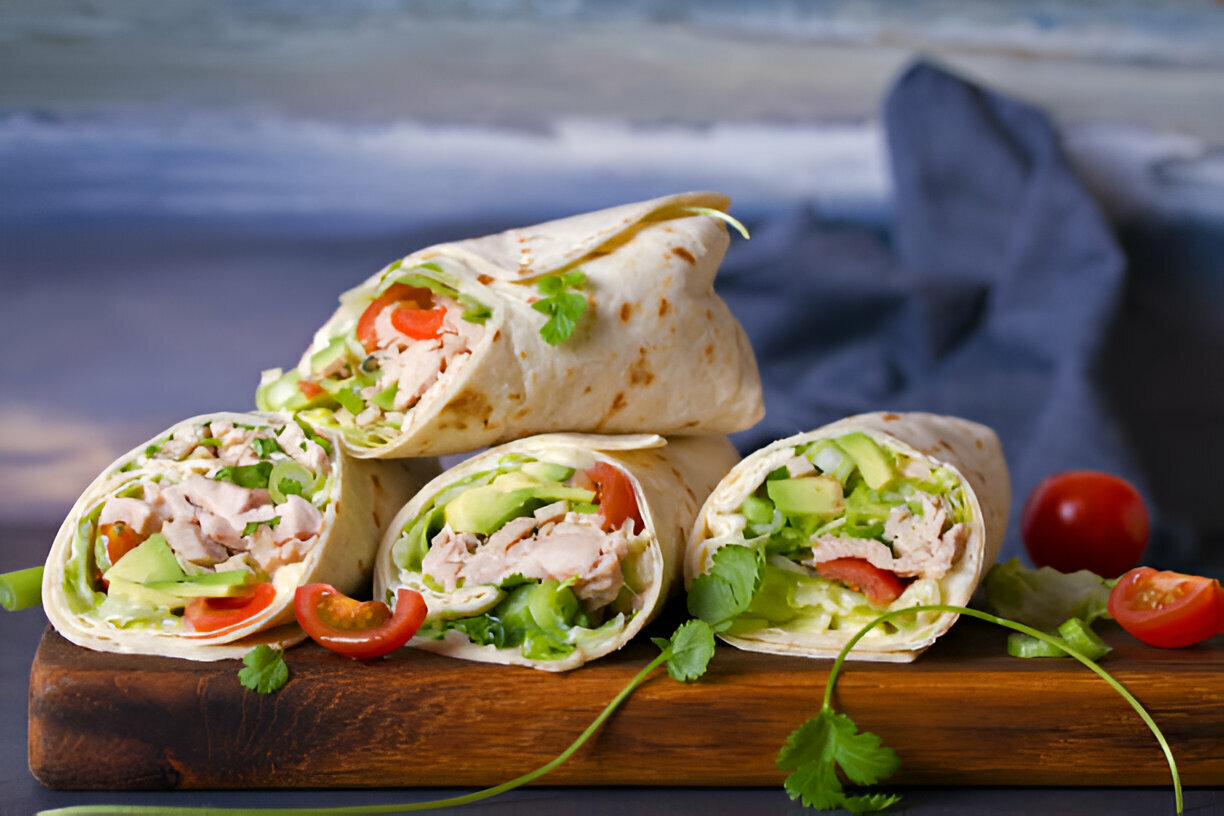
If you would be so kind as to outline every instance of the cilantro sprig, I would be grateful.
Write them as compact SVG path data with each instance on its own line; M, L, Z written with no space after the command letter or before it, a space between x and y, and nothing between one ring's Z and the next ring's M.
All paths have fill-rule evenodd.
M543 276L537 280L536 286L542 297L532 303L532 308L548 316L548 320L539 330L542 338L551 345L559 345L571 336L588 305L586 296L579 291L585 287L587 280L585 274L576 269L569 272Z
M792 771L783 784L792 799L800 799L805 805L822 810L842 808L857 813L881 810L899 801L899 796L881 794L847 795L838 776L838 770L855 785L875 784L891 775L900 765L895 753L870 732L860 732L849 716L834 712L831 702L836 680L850 651L873 628L895 617L921 612L943 612L974 617L1024 634L1051 645L1077 660L1099 676L1127 701L1154 735L1166 758L1171 772L1177 813L1183 813L1183 798L1180 777L1168 742L1148 712L1126 688L1093 660L1063 639L1021 623L958 605L932 604L890 610L873 619L848 640L839 653L830 671L821 708L817 715L790 734L775 762L780 769Z
M289 670L281 651L265 644L260 644L247 653L243 658L244 668L238 671L238 677L241 684L246 688L261 694L269 694L278 690L286 684L289 678Z
M587 742L622 703L664 663L670 677L685 682L698 679L704 674L715 649L713 630L701 620L689 620L677 628L670 639L653 639L662 652L636 674L569 746L551 761L528 773L498 785L464 795L424 802L328 808L258 809L231 809L126 805L84 805L41 811L38 816L125 816L144 814L164 816L224 816L242 814L325 816L370 816L451 808L484 800L530 783L550 772L565 762ZM244 658L260 665L269 658L264 649L279 657L279 652L266 646L259 646ZM257 671L248 663L248 670Z

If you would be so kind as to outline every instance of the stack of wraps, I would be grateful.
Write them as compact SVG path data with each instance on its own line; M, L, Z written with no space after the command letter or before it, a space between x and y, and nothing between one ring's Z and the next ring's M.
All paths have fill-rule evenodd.
M381 532L401 504L438 471L436 460L372 461L349 457L336 435L316 430L287 414L215 413L185 420L119 458L86 488L58 532L46 563L42 590L44 610L57 631L74 644L101 651L170 656L204 661L240 657L260 642L284 647L305 637L294 621L293 598L297 586L325 581L348 593L366 590ZM233 599L233 609L225 610L225 598Z
M407 584L425 593L431 613L417 645L469 658L567 669L619 647L651 618L678 583L684 538L706 493L737 459L724 434L748 428L763 415L760 379L748 339L712 285L729 240L726 197L700 191L661 198L425 249L397 261L340 297L340 307L317 333L295 369L265 371L255 399L260 414L220 414L191 418L121 458L88 487L63 524L48 559L43 591L48 617L65 638L89 648L210 660L241 656L256 643L288 644L301 638L290 606L296 586L327 582L348 595L365 595L376 570L379 596L394 602L394 587ZM561 576L547 546L536 547L541 559L511 575L485 565L463 573L456 545L476 547L499 532L494 523L515 528L520 538L573 538L594 560ZM504 519L489 520L457 501L449 518L466 529L432 556L433 540L403 537L442 534L460 487L499 492L518 497ZM519 626L472 623L510 595L516 599ZM508 446L476 457L435 480L438 455L471 453L501 443Z
M876 413L856 416L775 442L745 457L709 495L693 528L686 555L685 576L690 592L690 608L701 605L698 581L718 581L720 570L760 568L755 594L720 636L729 643L747 650L822 658L836 656L849 639L883 611L924 604L965 605L1000 550L1011 496L1009 478L999 440L991 429L968 420L923 413ZM924 612L901 616L872 629L849 653L849 659L910 662L955 623L955 614Z

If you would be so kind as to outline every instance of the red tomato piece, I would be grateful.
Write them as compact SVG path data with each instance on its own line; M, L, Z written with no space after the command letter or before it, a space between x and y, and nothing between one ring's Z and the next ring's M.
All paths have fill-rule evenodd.
M1108 603L1109 613L1129 634L1150 645L1166 648L1177 648L1201 642L1224 631L1224 591L1216 579L1139 567L1128 572L1119 579L1111 592Z
M299 380L298 385L298 390L308 399L312 399L325 393L325 389L315 382L310 380Z
M905 587L895 574L879 568L862 558L844 557L816 564L816 572L822 577L842 583L855 591L862 592L874 606L885 607L902 594Z
M254 585L252 593L229 597L203 597L194 599L187 604L184 614L184 619L196 632L210 632L229 628L242 623L270 606L276 595L275 589L269 581Z
M604 519L603 528L607 530L619 529L626 519L633 519L633 533L640 533L644 527L633 486L627 475L620 469L606 462L600 462L584 472L594 485L595 501L599 506L599 514Z
M1139 565L1148 540L1149 516L1142 497L1130 483L1114 475L1093 471L1069 471L1048 477L1037 485L1029 496L1022 510L1020 528L1025 548L1036 567L1049 566L1064 573L1085 569L1107 578L1113 578Z
M377 339L375 325L378 317L385 308L397 303L412 303L416 309L431 309L433 301L433 296L430 290L396 282L375 299L363 312L359 318L355 332L357 339L369 353L377 349Z
M431 309L422 309L404 305L396 308L391 315L391 323L400 332L415 339L429 339L439 336L446 310L442 307Z
M420 627L427 613L427 607L421 594L405 587L398 590L394 612L382 601L357 601L339 592L328 584L318 583L299 587L295 593L294 606L298 622L310 637L321 645L339 654L358 659L382 657L406 644Z
M134 528L121 522L99 525L98 534L104 539L108 559L111 565L115 564L121 557L144 541L146 537L138 533Z

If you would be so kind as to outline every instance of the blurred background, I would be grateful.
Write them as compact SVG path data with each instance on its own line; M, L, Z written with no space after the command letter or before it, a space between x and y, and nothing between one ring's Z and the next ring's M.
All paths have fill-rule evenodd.
M182 418L209 411L250 409L261 369L293 364L342 291L398 257L426 245L683 190L712 189L728 193L755 240L733 242L719 286L755 340L770 313L744 294L766 290L786 299L787 280L757 263L762 248L828 228L861 230L868 252L888 252L894 204L881 105L896 77L919 56L1046 112L1075 172L1104 212L1127 261L1124 286L1088 373L1111 425L1108 450L1086 450L1071 465L1119 470L1141 486L1157 521L1147 563L1224 577L1224 521L1216 463L1224 460L1224 7L1212 2L891 2L496 0L456 1L176 0L5 0L0 6L0 520L5 570L37 563L75 497L115 457ZM784 400L795 372L774 367L758 345L770 399L765 424L736 440L744 448L837 418ZM1070 460L1012 449L1015 516L1035 480ZM823 274L817 265L787 262L795 276ZM826 351L817 335L803 352L818 362ZM1003 556L1021 553L1013 523Z

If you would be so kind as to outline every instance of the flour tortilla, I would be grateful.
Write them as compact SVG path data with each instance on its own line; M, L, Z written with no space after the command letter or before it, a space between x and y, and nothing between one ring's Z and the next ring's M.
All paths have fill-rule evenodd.
M726 211L730 199L715 193L693 192L639 202L473 239L438 245L411 254L341 296L341 306L316 334L297 369L308 376L311 356L354 325L380 283L425 262L439 264L458 284L459 292L492 310L470 356L449 367L408 412L400 428L384 445L350 445L353 456L379 458L465 453L512 439L546 432L722 434L748 429L764 415L761 386L754 354L743 330L712 286L729 240L726 224L718 217L696 213L693 208ZM541 297L535 285L542 276L578 268L587 276L588 308L571 337L557 346L547 344L539 332L548 318L530 305ZM264 373L266 383L282 373L276 369Z
M205 473L209 460L160 461L124 471L148 446L183 428L219 421L258 426L275 426L294 421L289 415L250 413L214 413L186 419L119 458L88 486L69 512L54 541L46 563L42 589L44 610L55 629L72 643L98 651L166 656L205 661L242 657L255 645L266 643L284 648L306 637L296 624L292 604L297 586L324 581L349 594L366 592L380 535L398 507L440 469L435 459L388 462L358 460L348 456L334 435L323 433L331 443L330 465L335 475L318 540L301 562L276 569L271 577L277 594L269 607L241 624L213 632L199 633L180 627L165 630L149 628L117 628L97 618L74 612L65 585L65 572L79 524L97 506L137 482L144 473L160 472L175 480L191 473Z
M724 537L742 530L745 522L738 510L745 498L756 490L768 474L786 463L799 445L861 431L877 442L931 464L947 466L961 478L972 513L970 535L959 560L939 583L942 597L935 602L966 606L983 576L996 559L1005 533L1011 496L1009 475L1000 442L991 428L963 419L926 413L872 413L847 418L818 429L779 440L745 457L717 486L706 501L693 528L686 551L685 578L687 587L698 574L708 571L715 550L728 543ZM834 658L857 629L807 634L771 628L745 634L721 636L726 642L746 650L821 658ZM958 616L950 613L924 613L930 620L909 632L876 636L859 642L847 659L898 662L910 662L950 628Z
M556 464L608 462L626 472L632 483L648 541L638 572L650 574L648 587L643 591L641 606L614 638L603 640L591 649L580 646L566 657L554 660L535 660L524 657L518 649L473 644L462 632L451 631L441 640L419 635L410 642L410 646L468 660L532 667L556 672L571 669L623 647L657 614L671 593L679 589L684 540L706 495L739 457L725 436L678 437L668 440L656 435L607 436L579 434L550 434L527 438L491 449L458 464L429 483L396 515L383 539L374 573L374 597L391 602L398 588L406 586L421 592L429 609L426 625L439 619L465 617L487 608L500 593L495 586L460 587L451 593L433 590L422 582L420 573L400 568L392 558L395 545L401 534L441 490L471 475L492 469L506 454L525 455Z

